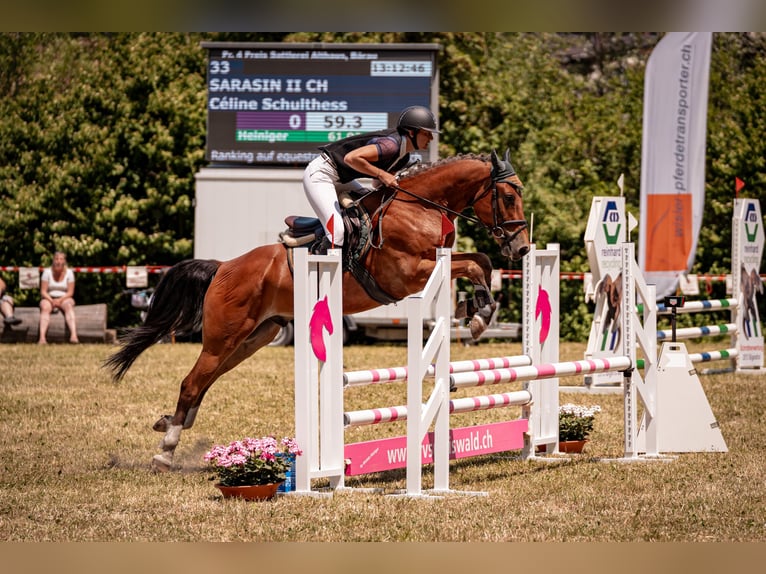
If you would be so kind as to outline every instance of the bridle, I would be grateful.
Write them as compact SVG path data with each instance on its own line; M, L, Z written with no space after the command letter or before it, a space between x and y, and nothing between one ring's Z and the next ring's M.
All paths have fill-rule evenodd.
M497 239L505 238L505 243L511 243L528 225L526 219L499 221L498 214L500 209L499 200L498 184L503 183L511 185L521 196L523 188L509 179L516 173L509 161L505 160L503 166L496 164L492 166L489 184L469 203L468 207L472 207L491 191L492 195L492 205L493 223L491 227L476 217L455 211L403 188L397 185L389 186L397 191L401 192L444 212L449 213L478 225L487 230L491 235ZM519 228L512 232L510 236L506 236L505 226L518 224Z
M479 196L475 198L471 205L472 206L486 195L491 189L492 193L492 203L493 225L491 228L481 223L496 239L500 239L504 237L507 243L511 243L528 225L526 219L516 220L506 220L502 222L498 222L499 204L499 199L498 184L503 183L510 185L521 197L523 187L508 179L516 173L509 161L506 161L504 166L500 167L496 165L492 167L490 183ZM518 225L518 228L507 237L505 227L509 225Z

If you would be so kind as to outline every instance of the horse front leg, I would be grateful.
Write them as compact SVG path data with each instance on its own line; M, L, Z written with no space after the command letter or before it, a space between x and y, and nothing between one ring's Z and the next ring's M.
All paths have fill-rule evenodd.
M478 339L487 328L497 308L497 303L492 296L489 285L491 280L492 266L489 257L482 253L474 253L454 252L452 256L451 274L453 278L462 277L469 279L472 283L474 288L474 297L472 301L459 304L455 314L456 318L464 318L472 314L469 324L471 335L474 340Z

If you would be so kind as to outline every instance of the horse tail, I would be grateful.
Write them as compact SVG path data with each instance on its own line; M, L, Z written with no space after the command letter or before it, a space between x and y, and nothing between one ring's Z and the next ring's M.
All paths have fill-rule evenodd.
M131 330L120 339L121 349L112 355L105 361L104 366L112 371L112 377L115 382L120 381L141 353L164 338L174 333L180 334L191 333L200 329L202 321L203 307L205 295L220 265L220 261L192 259L181 262L172 267L163 275L154 292L143 324Z

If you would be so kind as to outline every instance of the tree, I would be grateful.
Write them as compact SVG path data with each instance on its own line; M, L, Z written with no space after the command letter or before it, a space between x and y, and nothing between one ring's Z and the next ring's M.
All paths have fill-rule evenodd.
M17 66L12 97L2 100L4 122L0 123L0 194L4 208L0 214L0 257L6 264L33 265L47 264L52 250L66 250L71 265L171 264L192 254L194 173L202 166L205 116L204 53L194 35L138 34L96 35L53 34L36 38L35 54ZM113 277L85 277L78 289L78 300L104 300L104 287L110 290L110 301L121 296Z
M644 68L661 33L530 34L518 33L344 33L84 34L0 34L0 262L4 265L45 265L53 249L67 250L72 265L173 264L192 255L194 175L204 164L206 55L200 41L423 42L442 44L440 57L440 156L510 150L512 161L525 185L525 207L536 244L560 243L563 271L587 271L583 236L593 195L618 195L616 181L624 173L627 209L638 217ZM766 34L714 34L709 99L706 178L706 210L694 270L700 272L728 272L731 264L731 206L735 176L747 182L744 193L756 195L763 184L765 110L762 86L766 72ZM122 295L120 275L79 276L79 300L110 302L110 324L124 326L138 320ZM578 282L562 282L562 338L584 340L591 317ZM486 232L460 222L460 248L487 252L498 269L510 266ZM518 319L520 310L516 304L503 310L503 319ZM36 293L16 293L22 305ZM517 285L505 300L520 301ZM16 278L6 274L6 281L13 287Z

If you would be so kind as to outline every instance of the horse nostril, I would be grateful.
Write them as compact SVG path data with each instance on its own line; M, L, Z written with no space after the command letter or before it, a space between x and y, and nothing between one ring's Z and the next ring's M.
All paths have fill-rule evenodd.
M528 245L526 245L519 249L519 253L522 257L526 255L529 251L530 249Z

